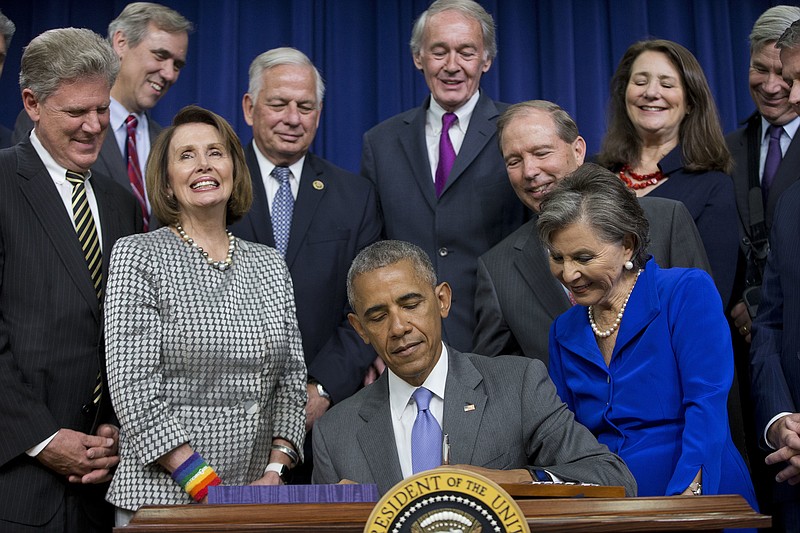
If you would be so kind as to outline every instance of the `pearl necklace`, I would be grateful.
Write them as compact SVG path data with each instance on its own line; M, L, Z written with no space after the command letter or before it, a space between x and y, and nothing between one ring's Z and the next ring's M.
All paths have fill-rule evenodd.
M601 331L594 320L592 306L588 306L588 316L591 328L596 336L602 338L606 338L612 335L619 326L628 302L639 276L643 270L641 268L636 274L633 285L632 286L624 300L620 310L614 322L607 330Z
M186 233L180 223L173 225L184 242L198 250L205 259L208 265L218 270L223 271L229 269L232 265L232 256L235 250L235 237L230 231L226 229L229 244L226 259L219 261L217 261L210 257L208 253L190 237Z

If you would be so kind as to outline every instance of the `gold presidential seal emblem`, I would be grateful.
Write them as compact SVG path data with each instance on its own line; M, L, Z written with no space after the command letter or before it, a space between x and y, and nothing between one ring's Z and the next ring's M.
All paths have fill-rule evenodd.
M526 519L516 502L498 485L484 476L465 470L448 467L443 467L422 472L400 482L384 495L374 508L365 526L364 533L530 533Z

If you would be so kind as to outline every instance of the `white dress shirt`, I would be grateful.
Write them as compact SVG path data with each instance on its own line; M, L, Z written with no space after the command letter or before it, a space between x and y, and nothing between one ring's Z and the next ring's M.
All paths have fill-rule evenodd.
M431 178L434 182L439 159L439 148L442 125L442 118L445 111L431 95L426 121L425 132L429 160L431 167ZM458 119L450 128L448 133L456 155L458 154L462 145L474 110L480 97L479 90L461 107L454 111Z
M271 175L272 171L278 166L273 163L264 155L260 151L253 139L252 143L261 174L268 202L269 212L272 213L272 207L275 195L277 194L280 184L278 180ZM290 186L293 197L296 201L299 189L299 184L305 159L305 155L288 167L291 175L289 181Z
M411 433L417 414L417 408L412 396L417 387L411 385L396 375L387 367L389 387L389 400L396 447L403 477L407 478L413 474L411 446ZM446 346L442 342L442 352L438 361L422 385L433 393L429 407L430 412L442 428L445 388L448 369L448 352Z

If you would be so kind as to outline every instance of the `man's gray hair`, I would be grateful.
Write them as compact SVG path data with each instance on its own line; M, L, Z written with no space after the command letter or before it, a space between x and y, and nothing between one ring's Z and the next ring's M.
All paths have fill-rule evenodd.
M542 243L549 249L552 244L552 237L554 233L576 223L583 222L590 226L603 243L621 243L627 234L634 238L634 247L632 261L636 268L643 268L648 258L647 249L649 242L649 224L634 192L621 181L618 176L601 166L591 163L585 163L572 173L556 184L543 201L537 223L538 232Z
M15 24L6 16L0 10L0 33L5 41L6 47L9 47L16 30Z
M484 52L487 60L493 60L497 53L497 48L495 36L496 31L494 20L482 6L473 0L436 0L428 9L421 14L414 24L410 41L410 48L413 57L417 57L422 49L425 28L428 18L447 10L454 10L469 18L476 20L481 25Z
M794 48L800 46L800 20L795 20L786 30L778 40L775 45L777 49Z
M533 110L539 110L548 113L554 123L557 136L566 143L573 143L579 135L578 127L572 117L563 109L558 105L552 102L544 100L532 100L522 102L509 106L501 115L497 121L497 127L498 141L502 150L502 140L504 131L509 124L515 119L528 114Z
M436 287L436 273L429 257L421 248L408 242L395 240L382 240L374 243L361 250L354 259L347 274L347 295L350 306L355 309L354 304L355 300L354 279L360 275L406 260L410 261L415 272L419 279L432 287Z
M294 48L288 47L283 47L270 50L259 55L252 62L249 68L249 83L248 92L253 100L256 100L263 84L263 72L269 69L283 65L291 65L304 66L312 68L316 82L316 93L317 105L321 104L324 98L325 86L324 82L318 70L307 56L302 52Z
M93 77L104 77L108 82L109 89L114 85L119 69L119 60L108 41L90 30L74 28L60 28L47 31L34 38L25 48L22 56L19 80L20 90L30 89L38 101L43 102L58 89L62 83Z
M135 2L127 5L116 19L111 21L108 28L108 38L111 42L115 33L120 30L126 37L131 47L135 47L145 38L149 31L150 22L157 28L168 33L191 33L194 29L193 24L176 11L160 4L147 2Z
M767 9L755 22L749 37L750 43L750 50L751 56L759 51L765 46L776 42L793 22L800 19L800 7L785 5L778 5Z

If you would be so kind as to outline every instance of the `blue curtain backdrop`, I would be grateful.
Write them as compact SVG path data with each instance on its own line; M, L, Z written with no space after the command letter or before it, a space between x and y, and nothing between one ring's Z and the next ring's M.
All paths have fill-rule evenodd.
M407 43L413 21L429 4L429 0L162 0L194 22L197 30L190 37L188 62L178 81L154 110L155 119L166 126L179 108L193 102L221 114L232 123L245 143L252 135L242 116L241 99L246 90L248 65L257 54L276 46L293 46L305 52L321 71L328 86L320 128L312 150L346 169L358 172L363 132L387 117L420 104L428 92L421 75L414 69ZM765 9L782 2L755 0L479 0L497 21L499 53L490 71L484 76L482 87L491 97L510 103L536 98L556 101L575 117L592 153L597 150L604 132L609 80L620 57L631 42L651 36L674 40L689 48L703 65L717 103L725 132L730 131L753 111L747 84L749 54L747 37L754 21ZM22 48L35 36L48 29L66 26L86 27L105 35L109 23L128 2L119 0L0 0L0 9L18 25L0 83L0 123L11 127L21 107L17 78Z

